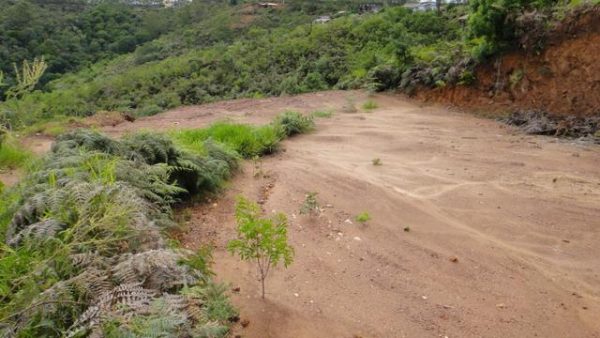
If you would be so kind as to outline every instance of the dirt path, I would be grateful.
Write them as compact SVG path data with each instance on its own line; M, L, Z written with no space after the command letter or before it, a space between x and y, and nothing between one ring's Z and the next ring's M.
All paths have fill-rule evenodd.
M262 101L241 101L230 103L232 109L219 105L230 116L255 122L268 119L294 101L296 109L307 111L326 107L337 112L332 119L319 119L316 132L284 141L285 151L261 161L264 177L254 178L254 168L249 165L232 182L222 198L214 203L192 208L188 229L181 237L186 247L193 248L208 242L214 243L217 277L241 289L232 296L244 319L251 321L247 329L237 328L236 334L251 337L600 337L600 157L600 148L540 137L526 136L495 122L431 107L421 107L397 97L376 96L379 108L370 113L341 114L351 95L359 106L365 94L333 92ZM224 244L235 235L232 213L238 193L264 202L265 212L282 211L290 216L290 239L296 250L296 261L288 270L276 269L268 282L268 300L261 301L253 267L225 253ZM298 216L298 211L306 193L315 191L325 212L319 217ZM191 126L206 123L206 115L194 121L193 114L205 114L208 107L191 107L181 112ZM366 225L356 223L353 216L367 210L373 218ZM373 158L381 158L382 166L371 165ZM165 116L173 119L180 113L174 110ZM241 111L259 112L244 116Z

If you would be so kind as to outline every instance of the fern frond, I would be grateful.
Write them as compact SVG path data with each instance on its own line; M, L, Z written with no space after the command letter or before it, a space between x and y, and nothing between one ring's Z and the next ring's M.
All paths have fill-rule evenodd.
M118 283L139 283L150 289L167 291L197 282L200 276L186 265L178 263L185 257L181 254L170 250L152 250L128 256L111 270L113 277Z
M7 237L7 244L12 246L16 246L27 240L41 240L53 237L61 230L62 230L67 226L64 223L53 219L49 219L47 220L41 221L30 225L25 228L12 237Z

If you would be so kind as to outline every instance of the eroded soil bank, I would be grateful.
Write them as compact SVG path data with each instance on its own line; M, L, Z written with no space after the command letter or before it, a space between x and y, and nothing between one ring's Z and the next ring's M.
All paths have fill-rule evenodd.
M600 5L576 12L550 31L545 39L545 49L538 53L513 52L478 67L476 71L477 81L473 86L454 86L431 90L419 90L416 94L417 99L455 106L488 115L501 116L517 111L533 111L544 112L556 116L600 116Z

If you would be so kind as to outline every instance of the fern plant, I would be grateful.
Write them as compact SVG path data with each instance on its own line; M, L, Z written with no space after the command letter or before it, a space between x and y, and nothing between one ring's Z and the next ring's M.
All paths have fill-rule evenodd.
M206 142L207 153L203 156L193 155L179 149L166 136L147 134L133 135L118 142L96 132L78 130L60 136L51 151L23 182L0 197L0 227L5 243L0 246L0 335L5 336L109 336L113 335L139 337L156 333L171 337L202 336L203 332L216 337L223 337L228 331L227 320L209 314L211 303L224 304L226 297L219 291L220 299L214 298L214 294L183 294L183 290L208 285L210 278L198 264L198 256L184 250L168 249L161 230L172 225L172 205L194 193L215 191L237 166L237 156L216 144Z

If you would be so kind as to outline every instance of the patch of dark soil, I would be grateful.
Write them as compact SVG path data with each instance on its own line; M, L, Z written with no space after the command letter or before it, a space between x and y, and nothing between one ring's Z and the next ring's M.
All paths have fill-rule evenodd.
M529 134L574 138L588 138L596 143L600 143L600 116L584 117L551 115L545 112L539 111L519 111L502 120L508 124L516 126Z

